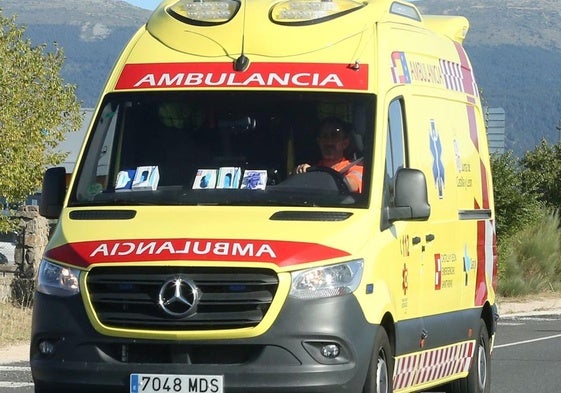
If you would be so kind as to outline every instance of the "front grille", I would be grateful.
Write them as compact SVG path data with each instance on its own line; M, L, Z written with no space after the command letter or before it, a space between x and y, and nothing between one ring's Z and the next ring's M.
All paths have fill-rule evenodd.
M233 268L164 267L96 267L89 272L86 281L94 311L101 323L108 327L156 330L215 330L253 327L260 323L269 308L278 287L278 278L275 272L269 269ZM196 312L186 317L175 317L168 314L158 305L160 289L165 282L176 277L184 277L195 284L199 292L199 301Z

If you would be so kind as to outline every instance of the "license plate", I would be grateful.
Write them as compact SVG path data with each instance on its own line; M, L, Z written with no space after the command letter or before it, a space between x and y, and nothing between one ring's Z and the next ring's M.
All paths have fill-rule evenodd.
M157 374L130 374L130 393L219 393L223 393L223 375L179 375Z

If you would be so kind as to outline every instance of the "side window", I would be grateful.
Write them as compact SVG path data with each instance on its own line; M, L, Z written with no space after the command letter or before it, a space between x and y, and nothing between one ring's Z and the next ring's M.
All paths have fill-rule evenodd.
M406 167L405 142L405 127L403 101L399 98L390 103L388 111L388 122L385 167L384 192L384 207L390 206L392 202L393 188L394 177L398 169Z
M98 121L98 125L89 144L88 152L80 170L79 182L77 184L77 194L79 200L91 200L98 193L102 192L108 185L110 174L110 164L114 150L117 146L114 144L115 134L118 127L119 109L113 109L111 104L107 104L101 113Z

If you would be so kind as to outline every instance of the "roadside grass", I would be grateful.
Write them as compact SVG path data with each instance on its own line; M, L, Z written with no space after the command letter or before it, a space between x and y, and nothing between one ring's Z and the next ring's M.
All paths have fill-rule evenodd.
M10 345L29 342L31 334L31 323L32 309L29 307L25 307L13 304L9 299L11 275L0 276L0 347L5 347Z
M502 239L499 245L499 294L505 297L516 297L547 292L559 292L561 288L561 242L560 219L557 212L544 212L542 217L534 223L529 225L507 239Z

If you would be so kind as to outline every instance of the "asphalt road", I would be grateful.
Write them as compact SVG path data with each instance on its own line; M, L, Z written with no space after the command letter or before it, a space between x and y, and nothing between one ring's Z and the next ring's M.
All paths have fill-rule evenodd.
M561 392L560 382L561 364L561 315L533 315L527 316L503 318L500 322L492 362L492 393L546 393Z
M492 374L491 393L544 393L561 392L559 381L561 370L561 315L536 315L502 317L499 323L499 329L496 339L492 362ZM33 387L28 362L19 362L7 365L0 365L0 393L33 393Z
M0 365L0 393L33 393L34 389L31 377L31 374L28 362L19 362L6 365Z

